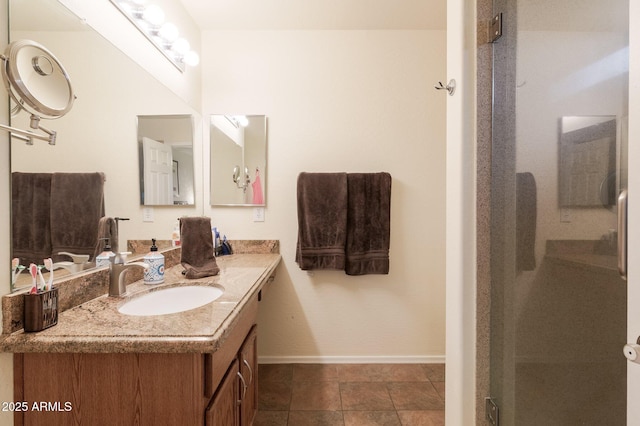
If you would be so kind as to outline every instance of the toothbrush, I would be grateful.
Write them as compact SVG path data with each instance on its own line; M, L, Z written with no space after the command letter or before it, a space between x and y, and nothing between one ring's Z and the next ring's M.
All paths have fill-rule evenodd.
M18 277L23 270L26 269L24 266L19 264L19 258L13 258L12 261L12 284L16 285L15 284L16 282Z
M41 271L44 266L42 265L38 265L37 268L37 272L40 279L41 286L39 286L39 287L41 291L45 291L47 290L45 281L43 275Z
M44 262L44 266L49 272L49 278L47 286L47 290L51 290L52 289L53 281L54 277L53 262L51 258L47 258L42 262Z
M30 291L30 294L37 294L38 292L37 283L36 279L38 271L38 266L33 263L31 263L29 267L30 273L32 277L32 287Z

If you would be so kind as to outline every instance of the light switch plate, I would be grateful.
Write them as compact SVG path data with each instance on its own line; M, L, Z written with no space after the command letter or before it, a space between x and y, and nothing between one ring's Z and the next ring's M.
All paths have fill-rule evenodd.
M143 210L143 222L154 222L154 211L153 207L144 207Z
M253 211L253 221L256 222L264 222L265 220L265 209L262 207L255 207Z

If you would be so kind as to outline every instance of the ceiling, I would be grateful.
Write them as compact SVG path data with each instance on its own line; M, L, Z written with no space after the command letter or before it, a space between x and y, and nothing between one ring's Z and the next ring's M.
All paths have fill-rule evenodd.
M197 24L201 30L357 30L429 29L442 30L446 28L446 0L179 0Z

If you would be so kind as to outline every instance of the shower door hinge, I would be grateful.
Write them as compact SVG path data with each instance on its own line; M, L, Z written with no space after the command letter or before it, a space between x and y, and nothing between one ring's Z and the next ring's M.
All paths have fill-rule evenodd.
M502 35L502 28L503 18L502 13L497 13L491 20L489 26L489 36L488 38L490 43L496 42Z
M485 397L485 409L486 419L489 421L491 425L495 426L499 426L499 409L496 403L489 397Z

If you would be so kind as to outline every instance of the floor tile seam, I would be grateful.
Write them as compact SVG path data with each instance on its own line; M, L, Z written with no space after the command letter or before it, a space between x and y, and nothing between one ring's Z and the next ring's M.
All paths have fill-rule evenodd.
M437 381L435 382L428 380L368 380L339 380L303 380L288 382L275 382L277 381L269 382L261 382L266 384L275 383L284 383L288 384L299 383L313 383L317 384L328 383L387 383L429 383L435 387L434 383L445 383Z
M287 413L287 426L289 425L290 418L292 412L308 412L312 411L317 412L339 412L342 419L343 424L343 426L345 421L344 418L344 414L343 410L289 410Z

